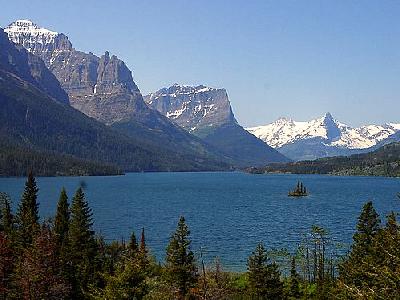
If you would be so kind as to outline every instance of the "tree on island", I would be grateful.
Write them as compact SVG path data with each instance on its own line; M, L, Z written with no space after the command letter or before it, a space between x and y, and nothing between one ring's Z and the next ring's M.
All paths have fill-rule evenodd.
M296 188L292 191L289 191L288 196L297 197L304 196L308 196L306 188L303 184L302 182L298 181Z

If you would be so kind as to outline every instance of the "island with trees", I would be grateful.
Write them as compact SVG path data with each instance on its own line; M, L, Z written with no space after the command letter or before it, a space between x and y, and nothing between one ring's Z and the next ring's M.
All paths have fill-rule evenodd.
M288 196L291 197L303 197L308 196L308 193L306 188L303 184L302 182L298 181L297 185L295 189L291 191L289 191Z

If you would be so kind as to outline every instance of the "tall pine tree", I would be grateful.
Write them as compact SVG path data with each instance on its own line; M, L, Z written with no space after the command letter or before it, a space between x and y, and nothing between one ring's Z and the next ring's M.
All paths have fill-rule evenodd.
M257 299L283 299L283 284L280 279L280 273L278 267L275 263L269 263L269 259L265 248L263 243L259 243L256 247L255 251L251 255L248 260L248 276L250 292Z
M372 286L375 279L373 273L369 271L374 267L376 256L377 254L373 245L374 238L375 238L380 230L380 220L379 216L375 210L371 201L365 204L359 217L356 229L356 232L353 237L353 244L350 252L347 258L339 267L340 274L338 283L346 297L352 297L355 295L363 295L368 298L368 296L363 294L363 292L368 290L367 286Z
M9 235L12 233L13 229L13 217L11 209L11 201L9 196L5 193L0 193L0 231L4 231L5 233Z
M130 238L130 240L128 246L129 251L131 255L135 255L136 254L138 250L138 246L136 238L134 231L132 231Z
M300 288L300 277L298 273L297 274L296 263L296 259L294 256L292 257L290 274L289 291L289 299L300 299L302 295Z
M32 244L33 239L35 235L40 229L39 222L39 218L37 198L37 194L39 190L37 187L35 179L32 173L33 172L29 172L24 191L16 216L18 228L18 238L20 245L24 248Z
M68 240L68 236L70 217L69 206L68 201L68 197L64 187L61 191L57 207L56 215L54 221L54 232L56 240L56 247L59 252L63 246L66 246Z
M174 288L179 297L184 297L189 293L190 289L196 284L198 275L194 255L190 248L191 242L189 238L190 232L185 222L185 218L182 216L179 221L176 231L171 237L170 242L167 248L166 267L170 283Z
M92 213L81 187L76 192L72 200L71 209L71 219L69 227L69 246L71 257L71 261L74 272L73 294L75 298L82 298L88 290L88 286L94 281L95 271L96 244L92 227L93 223L92 218Z

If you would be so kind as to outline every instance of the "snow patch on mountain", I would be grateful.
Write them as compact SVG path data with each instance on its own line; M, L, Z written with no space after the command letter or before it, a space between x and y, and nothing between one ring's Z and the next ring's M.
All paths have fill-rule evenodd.
M4 30L8 35L11 41L17 44L27 44L34 45L38 43L43 45L54 44L55 39L58 35L58 32L52 31L45 28L40 27L36 24L29 20L17 20L6 27ZM34 47L29 47L29 46L25 48L30 52L34 51Z
M375 145L379 142L387 138L391 135L400 130L400 124L393 123L389 123L382 125L367 125L356 128L353 128L334 119L328 112L322 117L306 122L300 122L285 118L281 118L271 124L249 128L247 130L274 148L279 148L283 146L297 141L315 138L321 138L326 146L331 146L350 149L363 149L371 147Z

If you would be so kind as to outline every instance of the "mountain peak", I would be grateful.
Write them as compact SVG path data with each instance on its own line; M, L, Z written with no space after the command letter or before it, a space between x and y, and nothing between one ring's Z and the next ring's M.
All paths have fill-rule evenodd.
M235 124L237 123L234 117L227 94L225 89L219 89L208 87L204 85L187 85L173 84L172 86L158 90L157 92L145 96L145 100L151 108L155 109L172 120L180 126L193 133L203 129L207 129L218 126L222 124Z
M6 27L5 30L8 34L12 33L17 34L17 33L22 34L44 35L49 35L54 36L58 35L58 33L54 31L49 30L45 28L40 27L32 21L27 19L21 19L13 22Z
M400 125L394 123L382 125L367 125L356 128L340 123L328 112L319 118L303 122L294 121L290 122L285 118L281 118L274 122L263 126L259 126L251 128L247 128L248 131L264 141L268 144L276 148L280 148L286 146L295 148L297 143L302 146L303 151L308 152L307 148L304 148L304 144L307 140L316 147L315 141L318 140L322 144L317 144L321 147L335 147L345 149L365 149L373 146L400 130ZM317 157L323 157L325 152L317 152ZM288 156L294 159L299 159L298 156ZM302 155L300 158L304 158Z
M22 45L26 49L30 52L36 54L41 54L45 52L51 52L55 50L72 50L72 45L64 34L60 34L57 32L41 27L30 20L25 19L21 19L13 22L7 26L4 30L5 33L7 33L8 37L13 43Z

